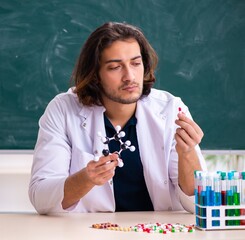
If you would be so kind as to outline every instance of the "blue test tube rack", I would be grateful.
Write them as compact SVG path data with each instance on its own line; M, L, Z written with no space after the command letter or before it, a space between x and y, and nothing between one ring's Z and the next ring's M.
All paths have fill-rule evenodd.
M195 204L196 226L198 229L205 230L237 229L245 229L245 172L229 171L231 172L218 172L212 173L200 171L195 171Z

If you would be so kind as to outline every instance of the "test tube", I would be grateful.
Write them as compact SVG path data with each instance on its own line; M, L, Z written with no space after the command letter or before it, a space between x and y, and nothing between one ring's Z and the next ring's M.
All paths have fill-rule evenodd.
M241 172L241 204L242 206L243 204L244 208L243 207L240 211L240 215L244 216L245 214L245 177L245 172ZM245 225L245 220L240 220L240 225Z
M201 176L201 171L196 171L198 170L194 171L195 183L195 204L200 204L200 195L202 188L200 180Z
M234 172L233 179L233 185L232 183L233 187L232 185L233 189L233 197L234 205L240 205L240 198L241 192L240 179L239 172Z
M244 205L245 205L245 172L241 172L241 204Z
M201 178L200 180L202 188L201 192L200 203L203 206L207 206L207 199L206 186L206 182L207 172L201 172Z
M227 187L227 195L226 197L227 205L232 205L234 204L233 189L233 180L234 174L231 170L229 173L228 171ZM232 209L227 209L226 212L226 216L234 216L234 210ZM234 221L232 220L226 220L226 225L230 225L228 226L234 225Z
M200 195L201 191L200 180L199 181L200 175L200 171L194 171L194 175L195 191L194 189L195 197L195 211L197 215L200 215L200 207L197 205L200 204Z
M214 176L214 205L216 206L220 206L222 204L221 195L221 177L220 173L215 173Z
M221 204L221 180L220 173L214 173L213 178L214 193L213 200L214 198L213 204L214 202L214 206L220 206ZM212 211L212 216L215 217L219 217L220 215L220 211L221 210L217 209ZM219 221L213 221L214 226L219 226Z
M233 183L232 185L233 189L233 197L234 205L240 205L240 191L241 193L240 185L240 181L239 172L234 172ZM240 209L235 209L234 211L234 215L236 216L240 216ZM236 220L234 220L234 224L239 226L240 224L240 220L238 219Z
M206 177L206 205L208 206L212 206L212 201L211 197L212 185L211 173L207 172Z
M226 183L227 181L226 172L221 172L221 195L222 205L226 205L227 203L226 199L226 195L227 187L226 188L227 183Z

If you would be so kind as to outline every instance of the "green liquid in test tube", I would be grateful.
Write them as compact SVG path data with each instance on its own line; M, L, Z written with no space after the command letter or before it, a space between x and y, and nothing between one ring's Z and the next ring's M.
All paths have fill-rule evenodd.
M240 185L240 181L239 172L234 172L233 183L232 182L233 191L233 195L234 205L235 205L239 206L240 204L240 194L241 190ZM236 216L240 216L240 209L235 209L234 211L234 215ZM239 219L234 221L234 224L239 226L240 225L240 221Z

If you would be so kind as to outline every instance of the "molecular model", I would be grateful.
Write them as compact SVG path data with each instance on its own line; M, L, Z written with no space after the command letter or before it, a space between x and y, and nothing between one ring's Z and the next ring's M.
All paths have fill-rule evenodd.
M132 144L131 146L131 142L128 140L124 142L123 142L121 138L122 138L125 136L125 132L123 131L121 131L121 127L120 126L116 126L115 128L116 130L116 134L112 137L110 138L106 136L104 138L101 133L102 132L98 132L98 136L100 137L103 144L107 144L108 145L111 140L114 140L119 142L120 144L120 150L117 152L116 152L118 155L118 167L123 167L124 164L121 158L120 157L121 152L124 150L128 149L132 152L135 151L135 148ZM104 156L108 156L110 154L109 149L103 149L102 153Z

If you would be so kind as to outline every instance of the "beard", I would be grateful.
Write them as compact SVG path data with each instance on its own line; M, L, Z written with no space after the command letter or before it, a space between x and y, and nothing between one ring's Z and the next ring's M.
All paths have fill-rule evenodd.
M102 85L101 88L102 91L104 96L109 99L115 102L123 104L131 104L136 102L141 98L143 90L142 86L139 85L140 84L133 83L135 85L137 85L137 86L139 90L138 92L135 92L131 95L133 96L124 96L120 94L120 90L121 90L129 85L128 84L125 84L118 88L118 91L109 89L107 88L106 90ZM132 85L132 83L131 83L130 85Z

